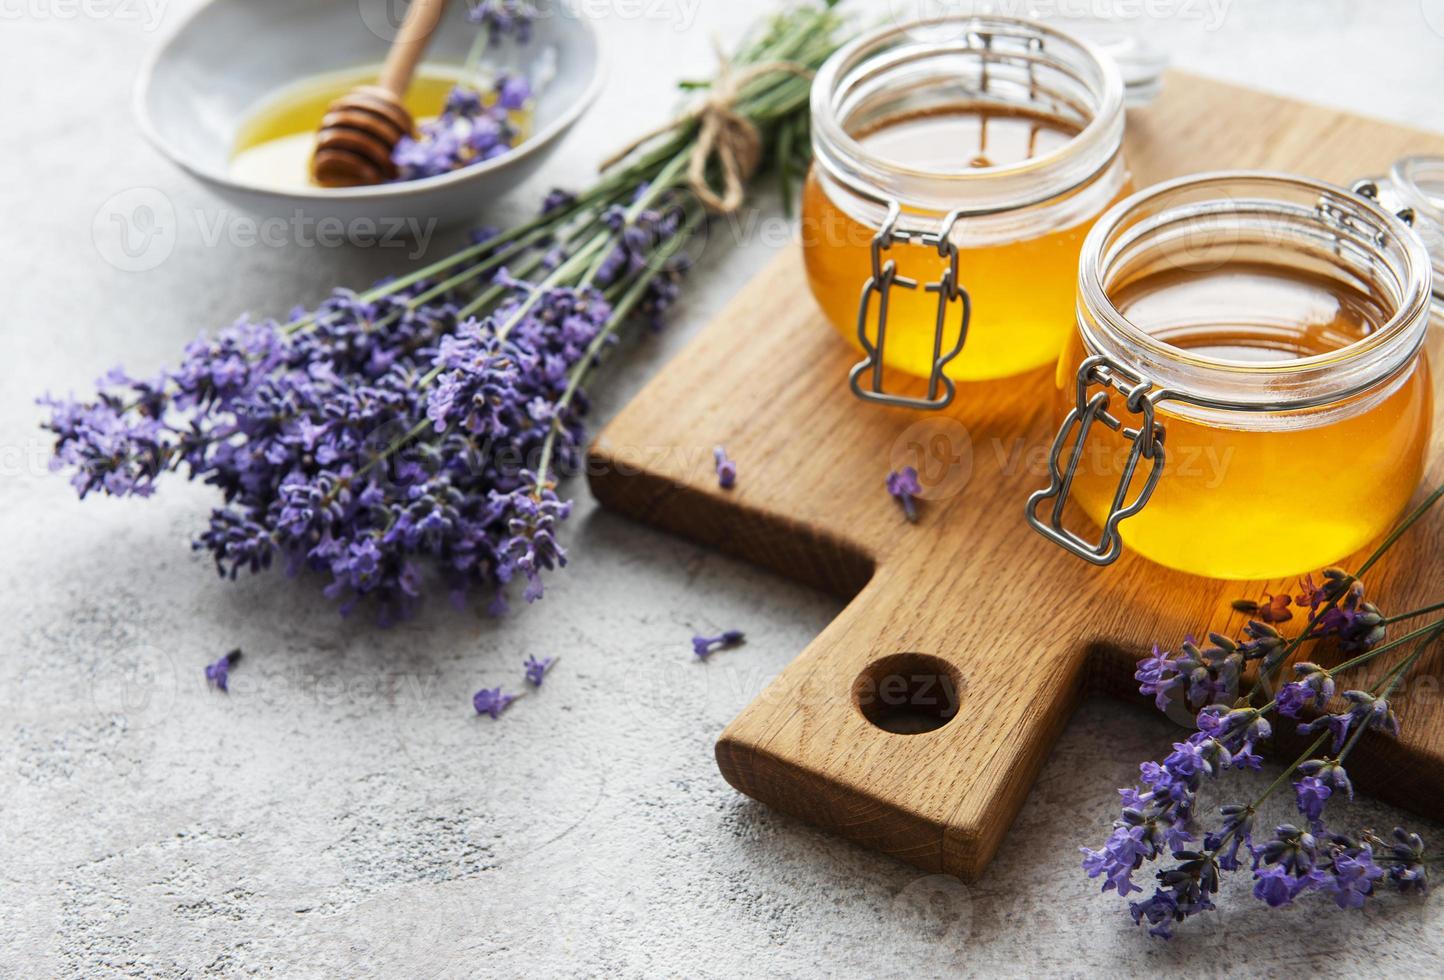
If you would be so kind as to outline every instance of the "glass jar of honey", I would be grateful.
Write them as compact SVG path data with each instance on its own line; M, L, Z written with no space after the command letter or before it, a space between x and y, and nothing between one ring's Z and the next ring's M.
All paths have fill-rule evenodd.
M1107 565L1127 547L1168 567L1221 579L1265 579L1299 574L1340 560L1384 534L1403 512L1422 478L1433 419L1433 391L1424 349L1429 328L1432 276L1429 252L1405 221L1378 204L1372 183L1351 191L1327 183L1285 175L1237 172L1193 176L1155 186L1122 201L1098 222L1084 244L1079 268L1077 328L1059 360L1057 387L1062 425L1051 448L1050 486L1029 498L1027 519L1043 534L1086 560ZM1071 499L1102 532L1091 540L1065 526L1065 505Z
M1127 192L1129 176L1120 149L1124 126L1123 85L1116 63L1088 42L1028 20L984 16L943 18L890 27L859 38L835 54L819 72L812 90L812 136L815 162L804 188L802 222L804 255L810 288L830 324L865 353L851 375L852 390L865 400L935 409L952 401L955 380L975 381L1011 376L1055 362L1072 322L1077 259L1085 236L1097 216ZM906 396L884 390L884 367L928 380L926 396Z

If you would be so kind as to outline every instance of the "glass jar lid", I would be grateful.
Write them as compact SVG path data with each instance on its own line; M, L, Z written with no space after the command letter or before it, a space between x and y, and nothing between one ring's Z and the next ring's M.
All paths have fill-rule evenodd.
M1361 193L1374 196L1388 210L1403 214L1411 223L1415 233L1429 252L1433 273L1433 293L1436 310L1444 312L1444 157L1417 155L1402 158L1395 162L1386 176L1361 180L1353 186Z
M1312 411L1311 424L1319 424L1318 410L1338 406L1381 386L1411 366L1427 335L1433 277L1429 253L1419 237L1366 186L1354 191L1322 181L1279 173L1236 171L1187 176L1147 188L1115 206L1095 226L1084 245L1079 268L1079 327L1088 349L1149 383L1151 402L1169 402L1169 411L1240 427L1280 427L1299 422L1285 413ZM1376 328L1348 345L1324 353L1266 362L1238 361L1179 348L1135 324L1113 301L1115 285L1150 268L1206 268L1256 259L1331 279L1374 300L1384 313Z
M813 82L811 108L815 161L827 179L872 205L876 225L894 201L905 211L947 215L966 202L962 215L986 215L1028 207L1065 196L1096 177L1117 155L1123 134L1123 83L1116 61L1088 41L1036 21L992 16L938 17L887 27L858 38L832 55ZM1019 162L987 167L923 168L883 156L867 148L857 136L889 118L961 103L1036 109L1077 127L1077 134L1062 146Z

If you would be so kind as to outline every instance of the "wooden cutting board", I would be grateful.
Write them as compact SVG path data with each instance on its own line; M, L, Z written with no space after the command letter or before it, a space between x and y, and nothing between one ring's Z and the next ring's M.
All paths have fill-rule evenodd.
M1046 484L1043 458L1055 430L1049 372L992 384L962 385L952 408L941 416L863 404L850 395L845 379L859 354L821 321L806 287L798 248L791 248L754 282L602 432L591 450L591 490L608 507L849 599L846 609L721 735L717 760L729 783L767 804L933 872L977 876L995 853L1057 735L1089 688L1141 701L1132 677L1137 659L1154 641L1175 646L1187 633L1237 632L1244 622L1229 601L1292 588L1294 583L1224 583L1185 576L1128 556L1106 569L1090 567L1031 532L1022 518L1027 494ZM1139 186L1195 171L1240 167L1284 170L1341 182L1380 173L1405 154L1444 154L1444 137L1172 72L1159 100L1129 115L1128 158ZM1362 742L1349 767L1359 788L1433 817L1444 818L1444 658L1431 653L1419 666L1426 678L1397 700L1404 739L1370 738ZM1444 507L1402 543L1367 585L1386 610L1410 608L1444 593L1437 554L1444 541ZM943 696L955 690L960 711L941 727L912 735L883 730L859 706L891 728L921 727L916 716L879 713L869 677L935 678ZM919 458L929 499L911 526L883 487L887 472ZM711 466L711 448L724 444L741 469L735 490L720 490ZM1111 796L1113 787L1079 784L1077 794Z

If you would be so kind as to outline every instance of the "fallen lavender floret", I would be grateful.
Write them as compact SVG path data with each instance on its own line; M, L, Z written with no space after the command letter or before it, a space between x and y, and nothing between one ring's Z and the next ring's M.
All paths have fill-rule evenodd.
M737 467L735 462L729 458L724 447L718 446L713 450L715 465L715 469L719 486L723 489L730 489L734 487L737 479Z
M240 649L233 649L213 663L206 666L205 675L208 682L223 692L229 693L229 669L240 660L242 653Z
M718 650L738 645L745 640L744 632L737 630L727 630L715 637L693 636L692 641L694 654L701 660L705 660Z
M556 657L547 657L539 660L533 655L529 655L524 664L524 670L526 681L535 687L541 687L547 673L556 661Z
M473 697L473 705L477 714L490 716L494 720L499 719L501 715L520 695L507 694L499 687L479 690Z
M898 500L902 507L906 518L911 523L917 523L918 517L916 498L922 491L917 471L914 467L908 466L899 471L890 472L886 479L886 488L889 494Z

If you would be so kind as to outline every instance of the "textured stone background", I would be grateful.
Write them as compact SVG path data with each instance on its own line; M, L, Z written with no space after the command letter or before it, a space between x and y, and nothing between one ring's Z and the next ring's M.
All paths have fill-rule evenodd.
M593 509L583 487L567 539L576 560L537 609L497 624L437 608L389 633L341 620L315 589L271 576L226 586L187 548L209 495L177 484L152 501L78 503L45 466L33 395L80 388L117 359L140 371L168 362L188 338L247 309L276 313L405 262L395 252L204 244L201 227L238 220L142 143L129 117L129 86L157 36L138 3L96 0L88 16L66 0L0 2L0 79L5 137L0 159L0 278L7 285L0 378L0 973L12 975L334 975L870 973L1256 973L1436 971L1444 906L1387 900L1360 916L1321 906L1266 916L1243 894L1170 946L1148 940L1078 873L1076 847L1106 835L1117 786L1174 734L1163 720L1112 705L1090 704L1072 722L987 878L972 886L928 876L779 816L731 791L715 770L711 744L722 727L837 611L833 601ZM1145 24L1182 66L1234 80L1444 130L1444 0L1235 0L1217 27L1185 14ZM731 38L765 1L619 0L592 5L614 59L610 89L549 171L492 219L529 209L546 184L581 181L617 137L652 124L672 108L671 79L710 71L712 35ZM760 234L737 250L711 250L670 333L631 344L608 375L597 418L612 414L779 247ZM157 187L180 214L178 244L168 261L141 275L107 265L91 227L115 193ZM473 717L467 698L481 684L514 683L527 652L564 655L543 692L516 705L501 724ZM705 666L690 663L689 635L738 625L753 641ZM229 698L205 689L200 666L234 644L248 652ZM1400 814L1360 800L1357 822L1388 827ZM162 28L192 4L160 0Z

